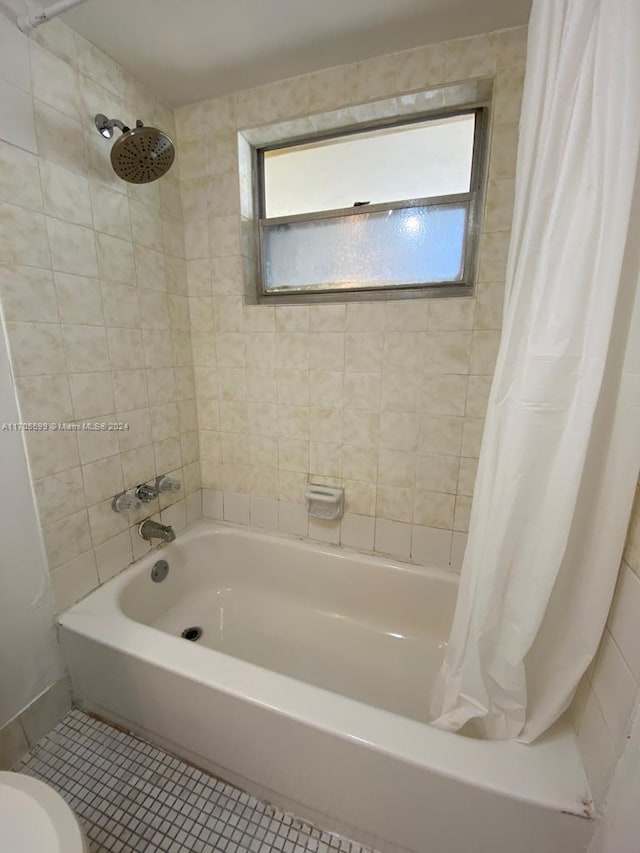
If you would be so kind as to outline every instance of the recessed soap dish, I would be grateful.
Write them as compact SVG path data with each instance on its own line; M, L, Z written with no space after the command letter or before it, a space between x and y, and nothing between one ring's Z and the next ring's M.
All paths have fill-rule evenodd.
M312 517L328 520L336 520L341 518L343 514L344 504L344 489L339 487L335 487L313 484L309 484L305 492L305 497L308 503L308 515Z

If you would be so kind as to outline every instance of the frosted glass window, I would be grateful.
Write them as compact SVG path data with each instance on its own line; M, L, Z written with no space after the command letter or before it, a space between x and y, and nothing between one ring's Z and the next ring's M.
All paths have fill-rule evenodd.
M265 216L271 218L350 207L359 202L374 204L465 193L470 190L475 124L475 113L398 126L265 151L263 164Z
M429 283L458 283L462 278L467 214L466 204L402 208L379 212L339 216L318 220L268 225L264 233L265 284L269 291L310 290L326 289L339 290L367 287L405 286Z
M373 128L336 132L333 136L273 145L257 150L256 199L258 214L260 275L259 294L261 301L329 301L423 296L437 289L439 295L459 295L472 290L476 262L487 117L485 106L462 107L454 114L422 117Z

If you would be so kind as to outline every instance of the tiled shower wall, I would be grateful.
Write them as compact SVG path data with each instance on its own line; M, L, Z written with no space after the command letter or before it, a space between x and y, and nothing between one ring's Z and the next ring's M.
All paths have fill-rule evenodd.
M638 486L616 590L611 610L598 655L584 678L574 703L574 723L583 760L596 805L600 806L617 763L626 745L634 713L640 699L640 643L638 639L638 625L640 621L640 486Z
M145 507L144 516L156 513L179 530L200 512L200 470L184 254L183 226L177 166L160 182L136 188L115 177L109 162L110 143L98 134L92 121L97 111L132 123L138 118L174 133L174 114L100 51L56 20L34 33L35 42L20 34L13 19L0 14L0 297L23 422L125 422L127 431L28 432L24 435L57 608L61 610L131 562L146 546L133 529L135 519L113 513L109 500L115 493L169 471L185 483L182 491Z
M464 547L488 392L500 335L506 257L511 219L519 116L526 46L524 28L429 46L287 80L177 109L189 298L205 513L294 533L443 564L458 564ZM270 307L255 304L254 251L248 199L250 175L238 162L238 132L342 108L348 125L350 106L480 77L494 80L489 176L480 252L479 281L475 298ZM345 486L347 515L341 525L307 521L303 494L308 480Z

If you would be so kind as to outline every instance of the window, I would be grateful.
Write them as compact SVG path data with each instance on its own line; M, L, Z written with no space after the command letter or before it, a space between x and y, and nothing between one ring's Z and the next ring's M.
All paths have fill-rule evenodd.
M316 138L276 144L257 149L257 169L261 290L262 301L308 301L410 297L429 294L446 295L468 293L473 285L480 202L486 117L484 107L381 126L363 128Z

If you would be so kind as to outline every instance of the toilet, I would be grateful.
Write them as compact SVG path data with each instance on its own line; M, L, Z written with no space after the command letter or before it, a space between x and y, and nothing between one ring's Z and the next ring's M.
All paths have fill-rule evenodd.
M15 853L88 853L88 846L82 829L72 810L55 790L40 780L16 772L0 772L0 850Z

